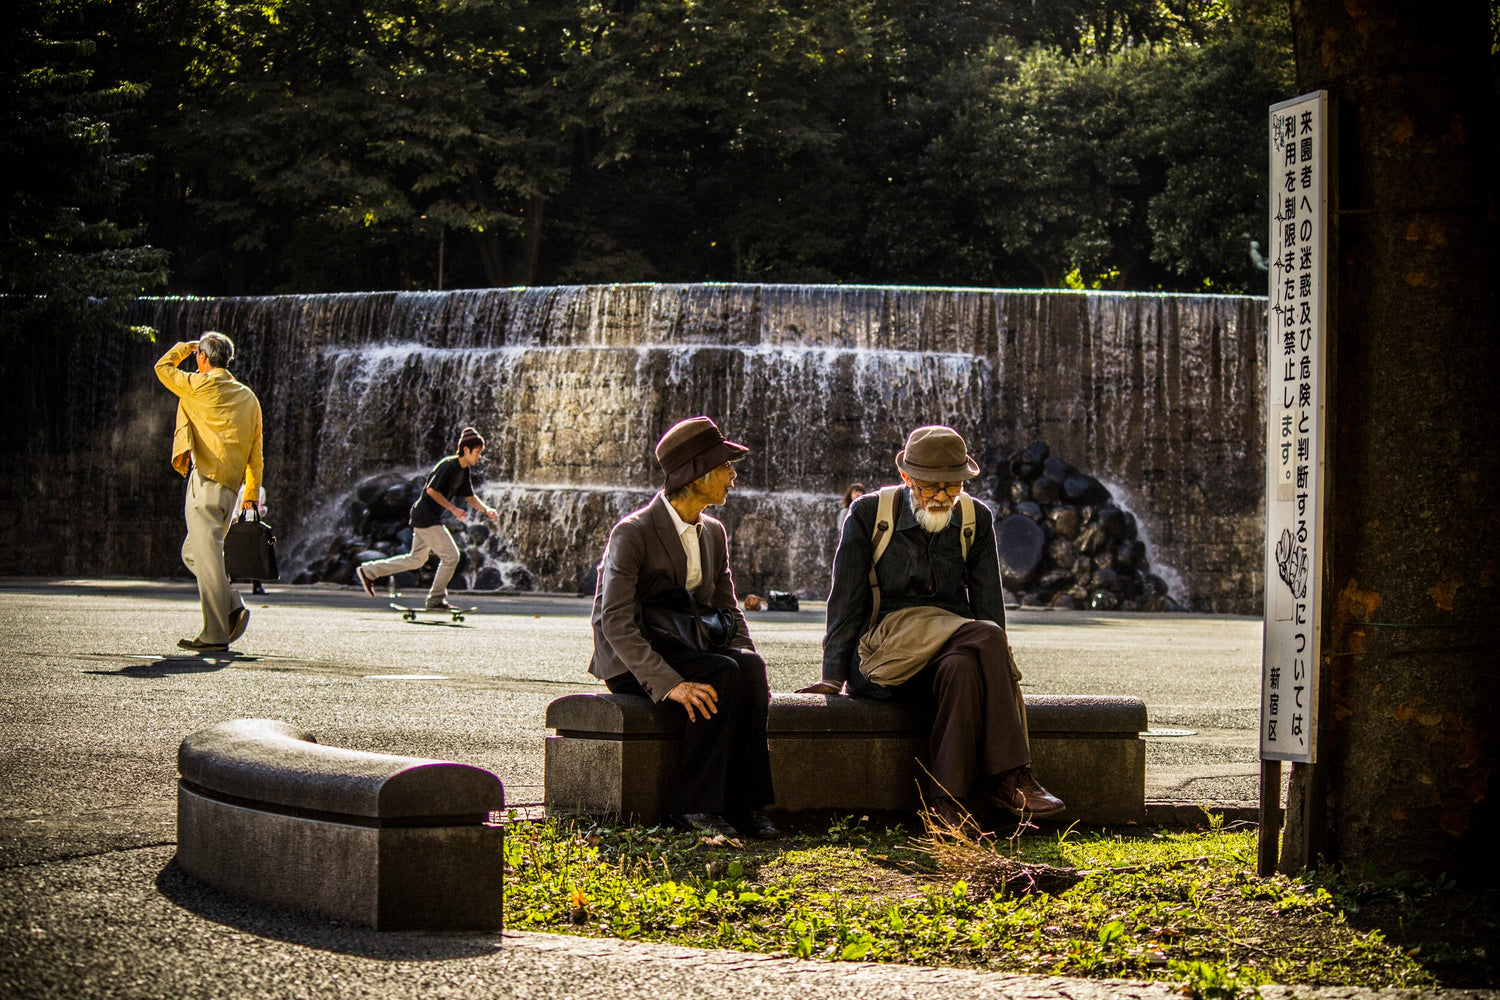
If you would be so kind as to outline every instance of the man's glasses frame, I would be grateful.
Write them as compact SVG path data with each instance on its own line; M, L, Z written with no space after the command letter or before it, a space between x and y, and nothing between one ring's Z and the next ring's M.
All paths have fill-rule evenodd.
M923 496L935 497L939 495L945 495L951 499L956 499L963 489L963 483L933 483L912 479L910 484Z

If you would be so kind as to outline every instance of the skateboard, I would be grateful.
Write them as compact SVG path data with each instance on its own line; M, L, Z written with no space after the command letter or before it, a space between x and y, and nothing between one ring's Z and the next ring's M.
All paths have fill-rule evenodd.
M434 609L430 610L422 607L407 607L391 601L389 606L393 609L400 611L404 620L409 621L416 621L418 616L423 614L442 615L450 615L453 622L462 622L466 614L476 611L478 607L443 609Z

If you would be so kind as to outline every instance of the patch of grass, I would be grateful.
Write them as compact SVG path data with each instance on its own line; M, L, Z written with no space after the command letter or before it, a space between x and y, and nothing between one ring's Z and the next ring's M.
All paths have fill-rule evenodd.
M1164 979L1178 983L1189 996L1221 1000L1250 995L1263 983L1387 987L1454 985L1491 973L1485 949L1468 938L1439 947L1416 942L1421 897L1408 890L1402 934L1357 918L1378 900L1396 906L1393 890L1325 880L1256 877L1254 832L1218 828L1203 832L1025 832L1000 841L934 838L897 818L846 817L797 820L798 828L780 841L712 844L673 828L547 822L511 822L506 835L507 922L512 927L671 942L831 960L888 961L1043 974ZM1493 899L1465 915L1466 927L1493 937L1496 915Z

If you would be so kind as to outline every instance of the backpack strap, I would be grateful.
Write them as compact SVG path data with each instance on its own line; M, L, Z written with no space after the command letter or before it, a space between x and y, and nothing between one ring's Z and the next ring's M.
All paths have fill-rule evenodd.
M893 535L895 498L905 486L899 484L883 486L879 489L876 520L872 536L873 551L869 571L869 583L872 594L872 602L871 613L865 631L873 627L878 618L881 600L881 591L876 570L876 566L887 548Z
M974 499L964 490L959 495L957 499L961 517L961 545L963 558L966 564L975 530L976 517Z
M891 539L893 530L895 497L905 487L901 485L890 485L879 488L877 514L872 540L874 548L871 561L871 570L879 562Z

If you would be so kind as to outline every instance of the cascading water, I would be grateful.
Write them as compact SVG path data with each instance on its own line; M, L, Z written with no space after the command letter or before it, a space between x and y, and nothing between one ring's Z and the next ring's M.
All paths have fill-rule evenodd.
M131 320L156 326L166 342L220 328L241 346L235 373L259 392L266 412L268 484L290 554L303 563L350 556L361 484L409 479L453 449L459 428L470 423L486 434L483 495L503 513L498 528L470 544L483 562L523 564L540 590L586 590L611 523L650 496L658 481L652 447L667 425L703 412L752 449L725 509L740 591L783 589L819 597L826 591L838 495L851 480L874 485L895 479L892 458L912 426L940 422L957 427L988 466L1012 448L1040 438L1093 474L1125 486L1159 547L1152 560L1181 574L1184 601L1207 610L1251 610L1258 597L1260 480L1258 384L1264 327L1261 300L1232 297L828 286L628 285L212 300L157 300L142 304Z

